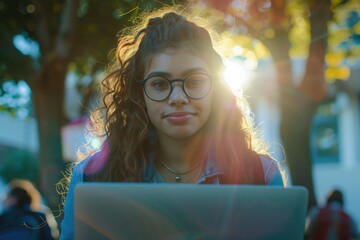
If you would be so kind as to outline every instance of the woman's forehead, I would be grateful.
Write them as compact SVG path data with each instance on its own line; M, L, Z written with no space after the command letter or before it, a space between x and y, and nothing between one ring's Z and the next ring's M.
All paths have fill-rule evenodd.
M192 52L187 49L168 49L154 54L150 57L149 62L148 68L145 72L145 76L146 76L153 72L160 72L167 73L174 76L180 76L180 77L195 71L198 71L210 73L210 69L205 59L202 58L197 55L193 54Z

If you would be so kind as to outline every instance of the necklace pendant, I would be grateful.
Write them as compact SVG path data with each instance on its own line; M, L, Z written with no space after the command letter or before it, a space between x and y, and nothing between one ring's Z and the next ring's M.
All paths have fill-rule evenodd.
M175 180L176 182L180 182L181 179L180 176L175 176Z

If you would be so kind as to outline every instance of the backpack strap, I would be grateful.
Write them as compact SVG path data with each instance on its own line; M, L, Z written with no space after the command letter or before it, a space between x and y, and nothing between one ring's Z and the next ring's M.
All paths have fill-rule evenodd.
M253 173L253 184L258 185L264 185L266 184L265 180L264 171L260 155L256 154L258 153L253 152L252 155L252 162L254 162Z
M252 164L253 162L252 174L252 178L253 180L251 184L256 185L264 185L266 184L265 179L263 166L259 155L256 152L252 151L250 155L251 160L250 161ZM228 177L224 175L220 176L219 175L220 184L231 184L234 182L230 181L229 181ZM241 183L235 183L238 184L243 184Z
M104 166L104 165L107 160L107 154L104 154L104 151L102 150L98 152L97 152L93 155L88 157L88 159L84 159L82 163L85 164L83 172L83 182L93 182L98 173L101 171Z

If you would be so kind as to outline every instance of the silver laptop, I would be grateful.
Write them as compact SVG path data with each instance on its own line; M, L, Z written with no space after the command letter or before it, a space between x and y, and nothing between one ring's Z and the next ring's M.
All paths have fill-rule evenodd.
M83 240L98 239L169 239L173 240L184 239L251 239L302 240L304 236L304 229L308 195L307 189L300 187L292 187L286 188L266 186L234 185L150 184L96 183L85 183L78 185L75 189L75 239Z

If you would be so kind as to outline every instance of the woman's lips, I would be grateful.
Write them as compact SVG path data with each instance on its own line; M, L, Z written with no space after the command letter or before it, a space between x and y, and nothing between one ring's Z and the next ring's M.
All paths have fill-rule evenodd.
M189 119L193 117L194 114L192 113L173 113L165 115L165 118L171 123L177 125L181 125L186 123Z

